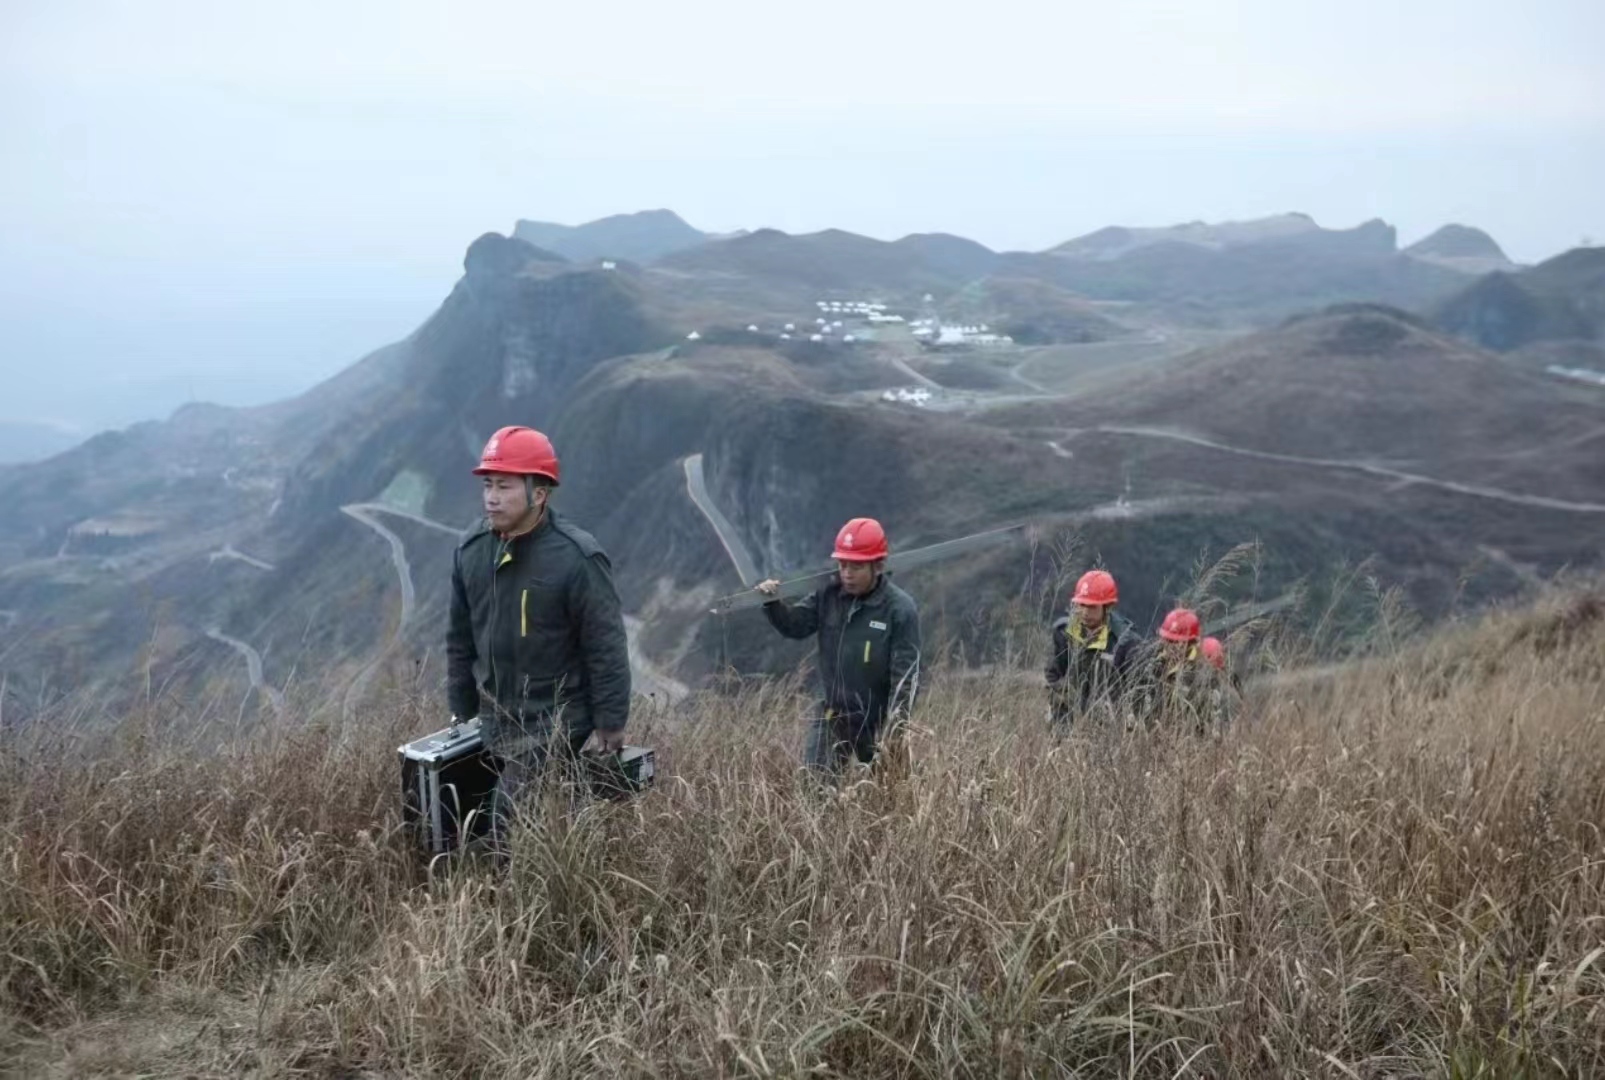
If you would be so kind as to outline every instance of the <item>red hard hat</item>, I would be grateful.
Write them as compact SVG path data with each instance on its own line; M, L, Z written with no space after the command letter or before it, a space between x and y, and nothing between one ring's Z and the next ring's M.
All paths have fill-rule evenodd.
M472 471L476 475L499 474L544 476L556 486L559 482L559 462L555 451L549 439L539 431L523 426L505 426L493 434L485 446L479 466Z
M1107 605L1117 603L1118 593L1115 580L1111 574L1102 570L1092 570L1082 575L1078 581L1072 596L1072 602L1087 605Z
M841 528L837 536L834 551L834 558L845 561L864 562L878 561L887 557L888 549L886 534L878 521L870 518L854 518Z
M1225 649L1222 643L1218 638L1211 636L1203 639L1200 644L1200 649L1203 655L1212 665L1218 669L1224 670L1226 661Z
M1170 612L1162 622L1158 635L1166 641L1181 642L1198 641L1201 629L1199 617L1192 611L1184 608L1179 608Z

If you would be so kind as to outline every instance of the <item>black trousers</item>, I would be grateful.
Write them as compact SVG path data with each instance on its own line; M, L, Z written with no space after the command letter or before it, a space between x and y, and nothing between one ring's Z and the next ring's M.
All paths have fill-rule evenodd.
M500 739L491 752L496 761L498 776L489 800L489 840L498 862L504 864L510 856L510 836L520 801L538 793L544 780L580 779L579 753L594 730L588 710L571 710L556 718L548 717L524 727L523 733Z
M845 714L825 709L811 720L805 753L805 764L813 771L830 774L838 773L852 757L862 764L870 764L875 759L878 726L862 715Z

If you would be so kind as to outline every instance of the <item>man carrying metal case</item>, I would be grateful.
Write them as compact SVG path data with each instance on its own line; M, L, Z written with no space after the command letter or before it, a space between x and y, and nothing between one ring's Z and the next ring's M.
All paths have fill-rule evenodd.
M516 801L554 758L573 766L587 741L607 755L623 750L632 687L626 633L607 555L591 535L559 516L549 505L560 475L558 458L547 436L528 427L501 428L487 443L475 473L483 478L484 522L465 537L454 554L447 650L448 701L454 719L479 718L484 747L495 760L497 774L489 809L492 844L505 858L507 829Z

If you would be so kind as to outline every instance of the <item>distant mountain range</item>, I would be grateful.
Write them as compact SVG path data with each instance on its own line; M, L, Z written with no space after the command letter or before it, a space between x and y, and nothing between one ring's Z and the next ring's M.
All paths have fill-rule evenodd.
M1438 326L1492 350L1507 351L1547 342L1605 343L1605 247L1573 249L1524 271L1492 273L1472 283L1434 307L1433 319Z
M1013 521L1079 534L1078 561L1100 556L1121 574L1123 599L1139 621L1174 600L1198 551L1260 540L1259 598L1319 583L1337 564L1367 558L1431 617L1465 601L1506 595L1558 567L1601 565L1605 393L1485 350L1491 344L1598 340L1600 252L1580 250L1526 271L1477 279L1426 259L1487 257L1477 237L1450 231L1414 255L1399 251L1388 225L1322 231L1298 216L1120 240L1074 241L1048 253L1003 253L939 233L886 242L835 230L799 236L768 230L715 240L659 213L475 239L453 292L417 331L297 398L253 410L188 405L169 420L102 435L45 462L0 468L0 675L7 717L70 693L115 695L118 680L238 695L247 676L263 680L252 707L275 708L281 691L328 678L343 689L311 710L359 707L389 680L436 676L449 555L479 502L470 469L487 435L503 423L531 423L551 432L565 463L559 506L596 533L612 555L644 668L694 685L717 670L769 671L804 654L771 635L706 617L711 597L743 587L729 553L735 544L766 574L816 567L841 520L872 513L907 547ZM1043 549L1024 546L911 574L907 580L971 657L996 645L981 629L996 606L1050 572ZM917 384L928 394L923 408L894 392ZM716 526L691 494L720 508Z
M695 229L672 211L661 209L611 216L577 226L525 220L517 221L512 237L576 261L607 259L647 262L714 239L714 235Z
M0 465L41 460L66 450L83 441L83 436L71 433L55 425L29 421L11 420L0 420Z
M1482 274L1500 270L1509 271L1519 268L1506 255L1494 239L1482 230L1462 225L1451 224L1442 227L1427 237L1404 249L1406 255L1466 273Z
M1289 213L1245 222L1206 223L1199 221L1165 227L1107 227L1052 248L1050 253L1068 258L1101 261L1116 260L1148 246L1176 244L1216 251L1257 245L1294 242L1322 244L1329 250L1343 249L1352 253L1390 254L1397 249L1393 229L1381 221L1371 221L1351 230L1327 230L1304 213Z

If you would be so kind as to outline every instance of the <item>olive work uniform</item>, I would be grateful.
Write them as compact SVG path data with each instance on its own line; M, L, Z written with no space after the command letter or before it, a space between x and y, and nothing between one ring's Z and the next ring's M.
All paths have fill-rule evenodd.
M1149 728L1190 729L1199 734L1221 731L1234 718L1236 693L1226 673L1217 670L1203 656L1198 642L1188 642L1185 653L1179 658L1168 656L1162 641L1153 641L1133 665L1129 695L1135 717Z
M762 609L775 629L788 638L803 639L818 633L818 670L823 691L822 714L812 718L805 761L810 768L833 773L845 765L849 752L866 765L875 758L877 738L890 719L893 724L906 717L917 695L921 646L917 604L883 573L866 596L850 596L835 578L792 606L778 599L767 602Z
M1088 631L1073 614L1060 617L1052 625L1053 656L1045 671L1050 701L1052 726L1057 735L1067 733L1074 719L1098 707L1113 707L1118 701L1140 640L1131 622L1115 612L1108 612L1103 624L1095 631Z
M449 626L446 643L448 704L459 720L479 716L485 748L498 760L499 777L491 803L491 827L500 847L514 799L540 772L553 752L571 762L594 730L620 732L628 722L631 676L625 627L608 557L591 535L548 509L534 529L507 541L483 524L465 536L454 554Z

